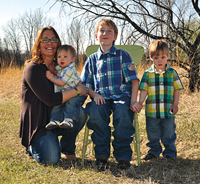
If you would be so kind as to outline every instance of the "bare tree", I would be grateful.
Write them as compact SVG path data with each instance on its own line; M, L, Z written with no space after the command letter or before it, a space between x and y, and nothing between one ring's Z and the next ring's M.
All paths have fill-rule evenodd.
M52 19L48 18L46 18L44 14L40 8L38 9L37 9L33 12L30 10L29 12L27 11L23 14L17 19L18 23L18 27L22 36L23 40L25 44L25 49L28 54L29 54L32 48L38 30L43 27L49 25L53 26L54 23Z
M69 43L69 44L73 45L76 49L76 60L75 60L77 67L79 64L79 55L83 54L84 48L83 50L83 45L84 41L83 43L84 39L83 41L84 36L84 32L82 28L83 27L80 23L80 21L76 19L77 20L72 21L72 22L68 29L67 28L67 32Z
M188 72L189 82L189 89L194 93L195 87L198 87L199 74L200 54L199 43L200 45L200 26L192 30L190 26L192 20L196 19L198 21L198 25L200 25L200 21L199 19L200 15L199 0L186 0L182 1L178 0L128 0L95 0L91 1L87 0L56 0L56 2L61 2L63 6L70 6L75 14L74 15L75 18L79 16L84 17L88 22L92 22L97 20L103 17L109 17L117 21L115 22L120 21L122 25L127 25L131 26L131 33L129 33L129 38L136 37L143 38L143 40L151 41L155 39L166 39L171 44L172 48L179 48L187 55L188 59L186 62L183 58L177 58L176 62L178 59L180 67L184 68Z
M7 22L7 24L3 27L3 31L5 36L3 40L3 43L6 57L10 59L6 61L8 65L11 61L14 63L19 66L23 65L24 60L28 58L34 42L36 37L37 31L41 28L45 26L49 26L49 25L53 26L54 22L50 18L46 18L41 9L37 9L32 14L31 9L29 13L27 11L23 14L18 17L20 18L14 18ZM24 53L25 51L25 58L22 59L22 53ZM9 58L8 54L10 54Z
M20 34L18 28L17 20L15 19L11 19L8 23L6 27L3 27L3 29L5 36L4 41L6 48L4 49L8 50L11 49L13 51L14 55L11 55L14 57L9 56L9 58L13 58L8 61L9 62L8 65L11 62L16 62L16 64L20 66L21 64L20 50L21 44L21 39Z

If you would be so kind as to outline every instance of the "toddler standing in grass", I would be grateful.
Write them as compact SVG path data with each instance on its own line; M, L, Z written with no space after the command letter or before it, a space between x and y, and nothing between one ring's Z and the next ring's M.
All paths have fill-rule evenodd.
M144 160L150 160L158 157L162 153L165 159L175 159L177 155L177 152L175 144L176 137L175 128L176 128L175 121L175 115L178 111L178 104L179 102L180 90L184 88L177 73L174 69L167 65L167 60L169 57L169 51L167 43L163 40L156 40L150 44L149 51L150 58L153 60L153 64L143 75L139 89L141 90L140 95L139 104L141 109L144 101L146 98L146 106L145 110L146 120L146 126L147 136L149 141L146 146L151 147L146 156L145 154ZM163 144L165 148L163 152L160 142L160 139Z
M53 76L51 72L49 71L46 72L46 75L49 80L55 84L55 92L60 92L75 88L74 89L78 92L78 96L72 98L63 104L56 106L54 106L51 113L51 117L50 122L45 127L49 130L60 127L60 128L64 128L68 129L73 128L73 121L76 120L77 108L77 106L83 105L84 102L87 97L85 96L80 96L78 91L76 87L79 82L81 82L76 70L74 60L75 62L75 58L76 52L74 47L70 45L63 45L58 48L57 53L57 58L58 66L57 64L56 69L58 72L57 77Z

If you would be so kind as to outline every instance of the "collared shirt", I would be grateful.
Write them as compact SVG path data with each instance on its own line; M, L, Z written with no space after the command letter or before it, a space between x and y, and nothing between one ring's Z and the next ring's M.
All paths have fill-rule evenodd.
M166 70L162 73L160 73L156 70L154 65L152 65L143 75L139 89L142 90L142 89L147 91L148 92L148 96L146 102L145 114L147 117L156 118L167 118L172 117L175 115L171 115L169 112L170 107L173 105L174 97L174 91L183 89L183 86L179 77L176 71L172 68L167 65Z
M72 63L71 63L66 67L63 69L58 65L56 67L57 72L58 70L57 77L58 78L65 82L66 84L67 85L61 86L55 85L55 92L65 91L71 89L77 85L80 80L80 78L78 74L77 73L74 62Z
M119 49L116 49L113 45L108 53L103 53L99 47L98 51L90 56L89 57L86 61L82 72L81 78L82 82L86 85L86 87L92 88L95 92L101 95L106 99L116 99L125 96L131 96L132 84L131 80L138 80L138 77L136 72L136 68L129 54L123 50Z

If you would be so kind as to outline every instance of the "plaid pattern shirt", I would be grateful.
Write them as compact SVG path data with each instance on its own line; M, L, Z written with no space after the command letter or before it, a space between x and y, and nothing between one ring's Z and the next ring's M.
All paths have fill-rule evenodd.
M156 118L167 118L172 117L175 115L171 115L169 112L170 107L173 105L174 95L174 91L183 89L183 86L179 77L176 71L172 68L167 65L166 69L163 73L159 73L155 68L153 64L143 75L139 89L142 90L142 89L147 91L148 92L148 96L146 100L146 103L145 114L147 117Z
M99 46L98 51L90 56L89 57L86 61L82 72L81 79L83 83L87 87L92 88L96 93L101 95L106 99L117 99L121 97L127 96L131 96L132 84L131 80L138 80L138 77L136 72L136 68L129 54L121 49L116 49L113 45L108 53L102 53L102 52Z
M74 61L73 63L71 63L66 67L63 69L58 65L56 67L57 72L58 70L57 78L58 78L65 82L67 84L64 86L59 86L55 85L55 90L53 91L57 92L64 91L71 89L77 85L80 80L79 74L78 76L76 69Z

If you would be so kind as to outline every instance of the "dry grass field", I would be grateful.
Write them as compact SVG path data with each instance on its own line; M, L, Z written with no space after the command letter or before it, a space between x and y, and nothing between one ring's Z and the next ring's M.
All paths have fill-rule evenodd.
M195 184L200 183L200 93L189 94L187 90L187 79L182 79L185 89L181 91L181 94L179 106L179 111L176 117L176 123L177 127L176 131L177 135L177 139L176 144L178 152L178 158L174 161L167 161L161 157L156 160L146 162L142 161L141 167L137 167L136 156L134 152L130 168L122 171L117 169L117 164L114 158L111 156L109 160L109 168L104 171L98 171L95 165L95 160L91 153L91 148L89 145L87 151L85 165L83 166L81 162L83 136L84 134L84 128L77 137L76 146L77 144L76 154L78 158L76 161L72 161L62 158L56 166L45 166L37 164L34 160L28 159L25 155L25 150L21 143L18 133L20 106L20 92L23 69L15 68L8 68L0 71L0 157L0 183L25 183L23 184L32 183L94 183L98 184L107 183L118 183L122 184L135 183L153 184L157 183L161 184L178 183ZM144 108L139 115L140 136L141 156L147 153L148 149L146 146L147 140L145 128L145 123ZM139 70L139 77L141 77L144 70L142 65ZM179 74L184 71L176 67L176 69Z

